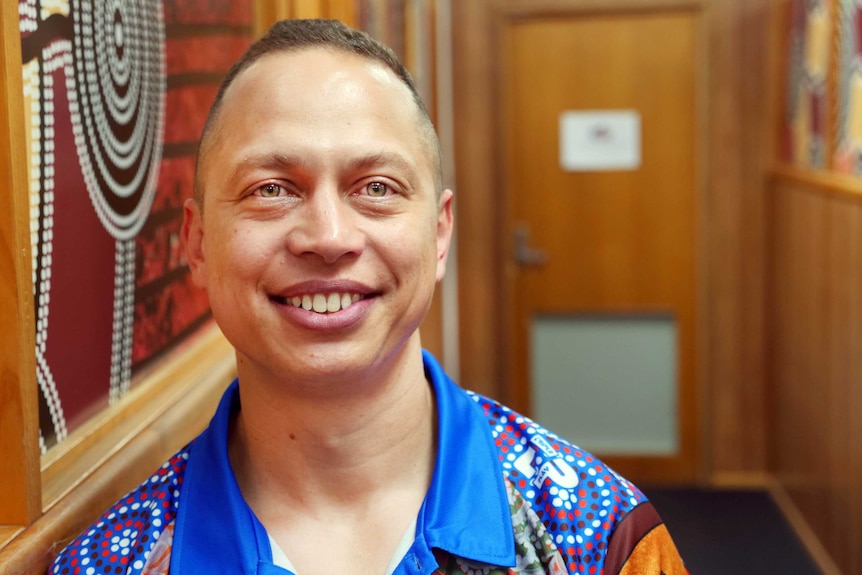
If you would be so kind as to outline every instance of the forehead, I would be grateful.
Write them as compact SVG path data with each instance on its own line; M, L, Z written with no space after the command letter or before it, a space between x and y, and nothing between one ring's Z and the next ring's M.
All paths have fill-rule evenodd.
M315 47L269 54L256 61L239 75L225 95L219 119L226 124L236 120L243 123L258 119L295 118L308 125L317 120L338 118L346 122L345 129L358 125L361 119L378 120L394 119L414 129L419 123L419 111L407 86L386 66L374 60L336 49ZM418 138L416 131L411 129L410 139Z
M304 91L313 86L324 91L316 96L333 96L348 86L354 90L375 92L379 95L386 93L394 99L404 99L405 103L411 101L410 91L385 64L374 59L332 47L308 47L281 51L275 51L261 57L239 74L228 93L239 92L261 80L265 82L276 81L279 89Z
M364 153L399 153L409 161L431 169L433 162L421 135L421 116L410 89L384 64L353 54L329 48L309 48L269 54L259 59L239 74L225 94L213 128L212 141L203 145L213 148L206 154L213 157L205 163L212 164L229 160L225 156L239 157L266 153L266 148L281 147L280 151L300 154L329 152L352 153L362 147Z

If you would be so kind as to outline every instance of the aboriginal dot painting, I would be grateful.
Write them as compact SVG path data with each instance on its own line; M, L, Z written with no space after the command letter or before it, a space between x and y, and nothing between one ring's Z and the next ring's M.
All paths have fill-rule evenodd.
M827 164L826 133L829 106L827 85L832 52L832 23L831 4L826 0L792 0L790 8L790 28L788 42L789 58L787 72L787 99L781 139L782 155L784 160L800 166L818 169L825 168Z
M862 0L842 0L839 7L838 34L837 118L835 154L833 165L833 169L839 172L851 174L862 174Z
M40 441L43 451L58 443L91 415L129 393L133 374L197 328L209 315L205 294L193 288L179 242L183 200L191 194L197 139L223 74L251 42L252 0L19 0L19 6L29 178L30 223L36 323L36 357L40 404Z

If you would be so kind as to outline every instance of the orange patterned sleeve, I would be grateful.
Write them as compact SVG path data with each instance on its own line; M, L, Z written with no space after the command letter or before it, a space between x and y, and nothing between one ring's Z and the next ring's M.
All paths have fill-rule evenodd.
M631 511L622 521L616 529L609 542L604 571L604 575L689 575L669 533L655 509L649 502L644 502Z

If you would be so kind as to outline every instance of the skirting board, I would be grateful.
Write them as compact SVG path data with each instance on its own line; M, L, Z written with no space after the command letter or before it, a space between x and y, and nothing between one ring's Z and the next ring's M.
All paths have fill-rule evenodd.
M813 560L824 575L842 575L835 562L790 496L781 484L773 475L763 472L722 472L713 474L708 485L717 489L739 489L766 490L770 495L786 520L796 534L802 544Z

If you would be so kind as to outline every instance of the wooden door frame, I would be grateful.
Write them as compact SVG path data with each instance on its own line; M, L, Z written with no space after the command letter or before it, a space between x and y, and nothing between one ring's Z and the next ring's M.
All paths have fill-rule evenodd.
M696 268L697 288L695 350L697 359L693 395L678 409L696 412L695 424L680 432L694 434L694 473L688 479L704 480L708 467L701 446L706 444L710 421L702 400L707 380L706 272L707 266L705 199L708 150L707 53L708 8L705 0L479 0L452 4L455 141L459 296L460 373L462 385L510 404L520 403L510 369L515 326L508 308L516 303L512 292L511 241L507 223L511 196L505 177L506 138L505 127L505 79L500 66L505 62L503 37L504 27L517 20L547 17L650 13L660 11L690 11L699 14L701 34L698 47L703 58L696 81L698 112L697 140L700 146L697 161L697 229ZM648 477L652 475L646 467L637 465L633 470L635 476ZM617 458L604 458L612 465L623 463Z

